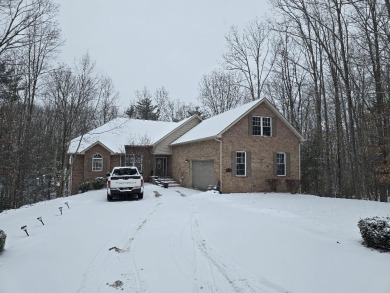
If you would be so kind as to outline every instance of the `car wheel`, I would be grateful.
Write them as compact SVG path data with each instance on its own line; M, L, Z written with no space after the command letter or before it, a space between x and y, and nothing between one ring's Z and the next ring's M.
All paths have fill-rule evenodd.
M138 194L138 199L143 199L143 193L144 192Z
M113 202L113 197L111 195L107 194L107 201L111 202L112 200Z

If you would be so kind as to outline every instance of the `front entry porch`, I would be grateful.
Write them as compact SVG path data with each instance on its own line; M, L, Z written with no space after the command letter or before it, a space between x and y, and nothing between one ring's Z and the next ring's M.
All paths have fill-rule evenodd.
M155 156L154 161L154 170L153 174L154 176L163 177L171 176L171 157L169 156Z

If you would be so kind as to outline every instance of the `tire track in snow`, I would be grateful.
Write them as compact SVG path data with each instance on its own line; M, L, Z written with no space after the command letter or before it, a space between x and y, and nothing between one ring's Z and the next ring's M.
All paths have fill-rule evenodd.
M161 204L158 199L156 204L152 210L137 226L125 243L124 248L112 247L107 249L107 244L112 241L111 239L107 241L103 247L95 255L93 259L90 263L81 283L81 285L77 293L100 292L104 292L113 287L114 282L123 281L123 286L119 289L123 292L135 292L139 293L146 292L146 282L141 280L137 266L134 257L134 253L132 249L132 245L136 239L136 235L142 230ZM126 268L126 272L122 273L118 276L117 272L114 268L119 267ZM95 283L93 288L87 287L90 283ZM104 274L99 270L102 266L104 269ZM95 281L89 282L90 278ZM102 253L106 256L101 257ZM96 279L100 280L96 283ZM110 289L109 292L113 292Z
M146 281L142 280L139 273L139 270L134 257L135 253L133 248L132 250L132 245L136 239L136 236L143 228L151 218L161 204L158 198L157 202L153 210L149 214L137 227L135 231L128 241L125 247L124 252L125 250L123 257L120 258L120 261L123 265L123 267L127 267L128 261L127 255L130 254L131 258L130 273L126 274L122 273L121 276L127 276L127 282L124 283L124 288L125 292L135 292L139 293L146 292ZM131 285L135 283L136 284L135 288Z
M218 283L216 282L217 274L221 276L233 291L231 292L256 293L266 292L279 293L285 293L289 291L272 282L262 277L257 276L239 267L229 260L226 256L221 253L210 243L202 230L197 210L194 204L192 202L191 223L191 228L194 244L200 253L208 262L211 281L206 282L208 288L201 287L202 292L208 289L209 292L222 292L226 293L226 291L220 291ZM195 273L198 274L198 268L195 268ZM196 259L196 263L198 263L200 259Z

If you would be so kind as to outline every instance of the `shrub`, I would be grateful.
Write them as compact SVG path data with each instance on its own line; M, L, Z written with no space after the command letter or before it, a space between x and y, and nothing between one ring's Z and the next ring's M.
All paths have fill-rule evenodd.
M375 217L369 218L359 220L358 225L365 245L369 247L377 248L386 250L390 250L390 217Z
M277 187L280 183L279 179L266 179L266 182L268 186L272 192L276 192L277 191Z
M297 193L299 190L300 185L300 181L295 179L286 179L285 181L288 191L293 194Z
M93 189L95 189L95 190L104 188L106 184L106 178L100 177L98 177L94 179L92 183Z
M80 184L79 189L80 192L85 192L91 190L95 190L104 188L106 183L105 178L101 177L97 177L93 179L88 179L82 183Z
M92 182L89 180L88 180L84 181L84 182L80 184L79 189L80 192L85 192L93 189Z
M0 255L4 250L6 238L6 235L4 231L0 229Z

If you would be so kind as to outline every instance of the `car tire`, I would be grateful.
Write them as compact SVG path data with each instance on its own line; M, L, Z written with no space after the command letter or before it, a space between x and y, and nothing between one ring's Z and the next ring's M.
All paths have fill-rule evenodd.
M138 199L143 199L143 193L144 192L138 194Z
M113 197L111 195L107 194L107 201L111 202L112 200L113 202Z

